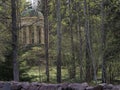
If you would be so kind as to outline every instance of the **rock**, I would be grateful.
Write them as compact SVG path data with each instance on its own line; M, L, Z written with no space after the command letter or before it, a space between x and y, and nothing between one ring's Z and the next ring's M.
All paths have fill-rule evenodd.
M76 83L72 83L74 84L69 84L68 86L68 90L70 89L71 90L85 90L87 86L82 84Z
M60 88L59 84L47 84L49 85L45 85L41 86L39 90L58 90L58 87L60 90Z
M21 87L21 83L17 82L13 82L12 84L11 82L11 86L12 90L21 90L22 86Z
M47 90L57 90L59 88L59 84L49 84L47 88Z
M86 83L82 83L81 85L87 87L89 86L88 83L84 82Z
M62 90L62 87L58 87L58 89L56 90Z
M61 86L62 90L66 90L67 86L68 88L69 83L65 83L61 84Z
M43 85L38 89L41 90L47 90L47 85Z
M41 86L42 84L43 83L33 82L32 81L31 85L35 86L33 85L37 86Z
M109 85L104 85L103 88L103 90L112 90L113 86L112 84L107 84Z
M120 90L120 85L116 85L114 86L113 86L112 90Z
M28 82L24 82L21 84L21 88L25 90L27 90L29 88L30 84Z
M95 90L103 90L103 86L99 85L97 86L96 86L92 89Z
M29 89L27 90L39 90L39 87L34 85L29 86Z
M4 84L4 82L2 81L0 81L0 88L3 88Z
M98 85L94 87L90 86L85 82L86 83L80 83L82 84L78 83L70 83L72 84L68 83L56 84L50 84L42 83L34 82L30 83L26 82L14 82L16 81L6 82L0 81L0 90L120 90L120 85L115 85L103 83Z
M98 85L105 87L104 86L108 84L106 83L102 83Z
M2 89L3 90L11 90L11 84L9 83L5 83Z
M90 86L85 89L86 90L93 90L94 88Z

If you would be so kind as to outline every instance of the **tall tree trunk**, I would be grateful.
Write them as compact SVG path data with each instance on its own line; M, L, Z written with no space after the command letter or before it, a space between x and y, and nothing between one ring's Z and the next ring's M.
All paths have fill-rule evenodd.
M60 2L62 0L57 0L57 82L60 83L61 81L61 18L60 9L61 5Z
M104 15L105 17L104 13L105 15L104 10L104 8L103 3L104 5L104 0L102 0L101 5L101 34L102 44L101 42L102 46L101 50L103 51L101 51L102 57L102 82L105 83L106 81L106 67L105 54L105 43L106 39L105 34L105 29L104 25L105 21L104 18L105 20Z
M69 19L70 27L69 25L70 29L70 33L71 43L71 56L72 54L71 58L71 62L70 75L70 79L75 78L76 69L75 64L75 57L74 50L75 52L74 47L73 35L73 31L72 26L73 25L72 20L72 11L71 0L69 0L69 13L70 21Z
M71 22L70 27L70 32L71 44L71 56L72 54L71 59L71 66L72 66L70 70L71 70L70 77L70 79L75 78L76 69L75 64L75 57L74 50L75 52L74 47L73 35L72 22L71 20L70 24Z
M80 14L79 16L78 19L79 17L78 22L78 28L79 40L79 59L80 65L79 63L80 67L80 78L82 81L82 58L83 60L82 54L82 50L83 52L82 47L82 40L83 42L82 37L82 33L80 27L81 27L80 22Z
M87 4L86 0L84 0L84 8L85 22L85 27L86 41L86 65L89 65L87 66L86 67L86 72L90 72L88 73L86 73L86 80L91 81L92 77L93 76L88 76L88 75L92 75L92 73L91 69L93 68L94 75L94 79L96 82L97 84L97 78L96 73L95 62L92 50L91 42L90 37L90 23L89 16L90 18L89 13L89 9L87 14ZM91 64L91 62L92 63L92 67ZM87 78L89 77L90 79ZM92 59L92 62L91 61Z
M48 35L49 37L48 33L49 35L48 31L49 33L49 28L48 15L48 1L50 0L44 0L43 3L44 1L43 5L44 3L44 24L45 38L45 52L46 66L46 70L47 82L49 82L49 55L48 50L49 46L48 41Z
M93 73L93 77L92 77L96 82L97 84L97 78L96 71L95 62L95 58L93 54L92 45L91 41L93 40L91 40L92 38L90 31L90 0L89 0L88 11L88 37L89 51L91 52L89 52L91 60L92 60L92 69L91 73Z
M78 28L77 26L78 30L78 34L79 46L79 52L78 59L79 57L79 62L80 68L79 66L80 70L80 80L82 81L83 80L82 75L83 77L82 66L83 63L82 62L83 57L82 54L83 49L82 48L83 43L82 45L83 40L82 37L81 24L80 25L81 22L80 17L81 11L80 13L81 3L79 0L78 4L79 6L75 8L77 9L78 7Z
M91 66L91 62L89 54L89 50L88 39L88 34L87 36L88 32L88 23L87 18L88 20L87 11L87 4L86 0L84 0L84 9L85 23L85 31L86 45L86 81L90 82L91 80L91 71L90 73Z
M17 16L16 9L17 7L16 6L17 0L11 0L12 16L11 14L12 18L12 45L13 57L12 55L13 61L13 73L14 77L13 75L14 81L19 81L19 64L17 59L18 55L18 31L17 22L17 18L16 14Z

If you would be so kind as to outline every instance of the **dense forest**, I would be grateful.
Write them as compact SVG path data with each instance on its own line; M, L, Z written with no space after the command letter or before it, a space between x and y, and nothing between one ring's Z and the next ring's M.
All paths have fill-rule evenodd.
M70 82L83 82L85 81L91 83L120 83L120 24L120 0L34 0L33 3L25 0L0 0L0 81L12 81L10 80L19 81L27 81L31 82L35 81L40 82L49 82L53 83ZM34 15L38 18L42 16L44 17L43 23L44 29L44 33L42 33L44 43L35 44L33 43L30 45L26 44L21 44L20 39L20 31L25 28L21 24L24 17L34 17ZM33 12L34 10L35 14L30 14L29 12ZM35 40L32 41L35 42Z

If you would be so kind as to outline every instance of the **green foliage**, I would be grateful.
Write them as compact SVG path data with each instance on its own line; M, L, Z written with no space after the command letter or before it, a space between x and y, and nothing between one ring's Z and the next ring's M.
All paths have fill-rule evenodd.
M12 75L13 70L12 65L11 54L11 50L7 50L7 53L4 54L5 60L0 63L0 80L6 80L4 81L13 80L13 76L12 78L13 74Z
M62 26L62 75L63 81L67 82L80 82L85 80L86 66L86 43L84 27L85 20L84 11L84 6L83 1L85 0L71 0L72 2L69 8L69 2L65 0L61 0L61 10L62 22L61 20ZM107 71L107 81L110 82L114 82L115 80L119 80L120 76L120 29L120 0L105 0L104 3L105 20L106 41L105 56L107 63L106 67ZM11 26L11 16L10 10L11 12L10 3L9 1L2 2L4 0L0 1L0 80L12 80L13 75L12 74L13 72L11 54L11 32L10 34ZM46 81L45 66L44 51L44 47L42 46L32 46L34 47L25 48L28 50L19 49L20 72L20 80L23 81ZM95 64L98 78L101 78L101 72L102 62L101 55L102 57L101 48L101 25L100 27L101 21L101 11L100 3L101 5L101 0L92 0L94 1L87 0L87 14L89 15L90 35L91 44L94 58L95 58ZM56 0L50 0L48 8L49 8L49 54L50 76L51 82L57 83L56 82L56 67L55 69L56 61L56 52L57 46L56 42L57 38L56 26L57 28L56 19ZM72 23L74 51L75 56L74 57L76 68L76 73L77 71L76 78L74 79L70 79L69 76L70 72L71 74L72 66L71 42L70 25L70 14L72 17L71 21ZM21 4L20 13L24 11L28 3L26 4L25 0L21 0ZM80 54L80 44L82 44L82 51L81 49L82 55L80 56ZM41 72L39 77L39 66L41 66L40 68ZM79 61L81 56L83 61ZM82 74L82 78L81 79L80 74ZM80 32L81 36L80 38L79 34ZM39 78L41 77L42 79Z

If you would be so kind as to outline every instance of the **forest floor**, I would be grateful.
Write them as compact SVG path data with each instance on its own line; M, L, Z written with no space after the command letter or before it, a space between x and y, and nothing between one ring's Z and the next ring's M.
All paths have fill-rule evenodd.
M33 67L27 72L29 76L33 77L31 81L34 82L34 81L41 82L45 82L46 80L46 76L45 67ZM80 67L76 68L77 69L76 72L76 78L74 79L69 79L69 75L68 70L66 67L62 67L62 82L67 82L74 83L72 82L81 83L80 74L79 70L78 72L79 68ZM50 73L49 71L50 75L50 83L56 83L56 67L54 67L56 66L52 67L49 69ZM95 81L92 81L91 83L92 85L95 84ZM100 79L100 74L101 74L99 71L98 75L99 73L98 77L99 76ZM98 83L100 83L99 79L100 80L99 78ZM84 76L83 78L85 78Z

